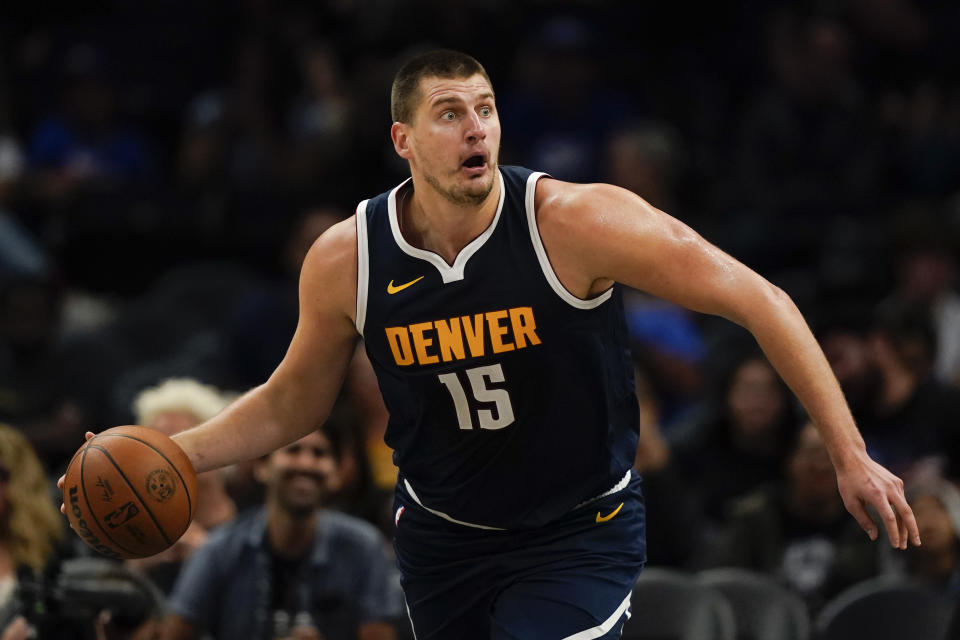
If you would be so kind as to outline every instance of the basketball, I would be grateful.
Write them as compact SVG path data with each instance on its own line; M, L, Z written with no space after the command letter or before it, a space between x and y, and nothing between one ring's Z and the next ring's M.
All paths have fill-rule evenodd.
M63 488L63 497L70 526L86 544L101 554L112 558L125 559L151 556L171 546L188 528L196 507L197 491L196 474L186 454L166 435L156 430L139 426L119 426L99 433L85 443L72 458L66 471Z

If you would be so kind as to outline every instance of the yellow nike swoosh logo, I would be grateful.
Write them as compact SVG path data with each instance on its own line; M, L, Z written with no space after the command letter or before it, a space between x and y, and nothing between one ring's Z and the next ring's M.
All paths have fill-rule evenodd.
M601 516L600 512L598 510L596 517L596 522L599 523L607 522L613 518L619 513L625 503L621 502L619 506L612 512L605 516Z
M388 294L392 295L409 287L416 283L426 276L422 276L403 284L395 286L392 279L389 283L387 289Z

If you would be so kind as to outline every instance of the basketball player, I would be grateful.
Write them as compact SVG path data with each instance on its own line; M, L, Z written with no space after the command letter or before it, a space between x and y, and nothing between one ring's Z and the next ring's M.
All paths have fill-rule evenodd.
M300 437L326 418L334 402L358 335L363 336L391 417L386 436L400 471L396 492L396 550L410 617L418 640L616 638L628 614L630 591L645 559L644 508L637 475L631 471L638 431L638 418L618 282L700 311L723 316L749 329L819 427L828 446L845 505L873 540L879 534L865 507L876 509L894 548L920 541L900 480L869 458L835 378L797 308L783 292L636 195L610 185L572 185L526 169L497 165L501 133L493 88L483 67L471 57L449 50L416 56L399 71L392 86L392 139L396 152L410 164L411 178L387 193L360 203L354 217L329 229L312 247L301 271L299 324L286 356L272 376L213 419L176 437L199 472L262 455Z

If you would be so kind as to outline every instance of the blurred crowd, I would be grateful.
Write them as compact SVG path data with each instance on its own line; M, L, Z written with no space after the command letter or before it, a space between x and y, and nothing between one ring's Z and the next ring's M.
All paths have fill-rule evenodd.
M200 515L185 537L160 557L116 566L94 562L54 516L59 494L51 487L87 431L137 422L172 434L212 416L233 396L266 379L282 357L296 324L298 267L313 240L363 200L399 183L407 171L389 143L389 86L394 72L410 53L441 46L465 50L483 61L494 83L504 135L501 163L525 165L565 180L611 182L636 192L765 275L793 296L821 341L874 457L905 479L925 544L899 553L870 542L844 510L824 445L768 362L740 328L631 291L626 300L643 422L636 465L646 477L650 564L694 570L733 565L768 573L803 597L812 613L845 588L876 575L909 575L960 597L960 301L957 286L960 219L960 6L948 0L860 0L724 3L532 2L491 1L474 6L432 2L220 0L124 3L53 3L44 15L27 5L6 7L0 20L0 424L0 496L0 606L37 600L48 581L122 583L141 596L136 617L83 601L96 623L85 637L197 637L246 622L225 607L190 608L191 592L214 594L246 583L252 590L234 595L274 638L393 638L404 617L390 554L392 459L382 440L387 418L369 363L359 348L333 418L309 443L202 478ZM319 613L297 601L304 584L268 518L290 507L286 525L304 518L314 541L311 584L321 583ZM242 578L217 565L208 544L242 555L239 530L260 532ZM304 512L288 505L285 469L299 469L320 487ZM376 585L350 580L350 558L363 566ZM2 640L23 638L23 606L18 621L0 631ZM348 545L329 558L331 538Z

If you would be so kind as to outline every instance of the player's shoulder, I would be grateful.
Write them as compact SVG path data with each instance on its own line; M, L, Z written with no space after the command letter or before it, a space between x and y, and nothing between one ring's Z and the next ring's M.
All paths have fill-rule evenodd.
M344 260L355 260L357 253L357 239L356 218L355 214L333 225L316 239L308 252L306 260L313 262L336 262Z
M353 306L352 297L355 293L358 255L356 219L354 215L332 226L314 241L305 258L301 270L301 289L324 291L324 299L335 300L341 292L345 303L349 307Z
M545 175L537 183L534 199L537 220L539 228L558 226L565 231L588 228L592 224L602 224L612 208L618 207L628 195L626 191L613 185L602 183L578 183L568 182Z

